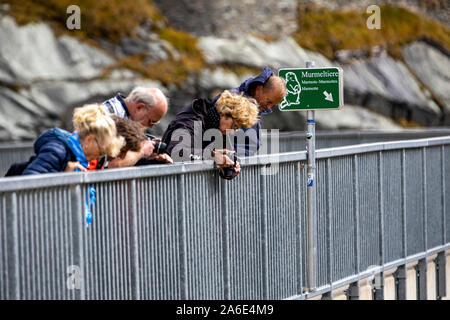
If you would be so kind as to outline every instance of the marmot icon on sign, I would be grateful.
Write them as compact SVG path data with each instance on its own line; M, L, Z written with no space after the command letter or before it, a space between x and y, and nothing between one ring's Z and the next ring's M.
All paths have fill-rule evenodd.
M300 84L295 73L293 72L288 72L286 75L286 85L287 93L284 99L280 104L280 108L284 108L291 105L292 104L299 104L300 102L301 85Z

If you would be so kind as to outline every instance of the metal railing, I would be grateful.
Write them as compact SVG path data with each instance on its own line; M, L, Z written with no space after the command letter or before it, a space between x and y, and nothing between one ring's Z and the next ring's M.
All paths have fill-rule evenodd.
M415 129L393 130L347 130L325 131L320 131L316 130L316 149L340 147L341 146L381 142L385 142L397 140L407 140L446 136L450 136L450 128L429 128L427 129ZM294 131L290 132L279 132L279 153L305 150L306 146L305 132ZM264 136L264 141L267 141L267 136Z
M398 140L417 139L450 135L450 128L429 128L427 129L386 130L364 130L316 131L316 148L329 148L350 145ZM0 143L0 178L2 178L12 163L26 161L34 154L32 142L10 142L6 143ZM279 132L276 136L279 140L279 147L276 153L299 151L305 150L306 146L305 136L305 132L296 132ZM270 150L270 136L270 132L267 134L263 133L262 138L263 143L269 144L269 148L260 148L263 150Z
M316 232L317 240L317 288L310 292L302 293L307 284L306 189L306 151L250 157L243 161L241 174L231 182L220 179L211 162L128 168L86 173L66 173L0 179L0 299L305 299L318 295L329 296L335 287L350 284L349 297L354 297L359 280L374 273L381 274L387 269L397 267L401 270L408 263L437 253L441 258L450 247L450 197L446 191L450 185L450 137L391 142L317 150ZM86 228L84 213L86 192L89 184L98 191L92 227ZM420 268L420 298L426 297L426 268ZM440 296L445 295L445 285L440 283ZM441 269L445 260L440 258Z

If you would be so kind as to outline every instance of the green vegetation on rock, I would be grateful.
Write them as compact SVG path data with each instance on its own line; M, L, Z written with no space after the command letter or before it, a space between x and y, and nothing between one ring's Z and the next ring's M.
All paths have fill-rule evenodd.
M360 11L354 9L339 11L332 11L326 8L310 5L299 5L298 14L298 31L293 35L298 44L304 48L321 53L330 59L334 59L337 50L362 50L370 53L370 48L377 45L387 48L391 56L398 59L402 57L400 46L421 38L427 38L435 41L450 49L450 29L439 23L412 12L404 8L385 5L380 7L381 15L381 29L369 29L365 23L370 15L366 13L364 8Z
M153 21L159 21L164 19L164 18L150 0L135 0L131 1L113 0L16 0L12 1L8 0L0 0L0 3L9 3L11 6L10 13L16 20L20 24L26 24L32 22L47 22L51 24L55 31L59 33L64 33L84 39L89 38L93 39L98 38L102 38L116 43L121 37L128 36L132 36L136 28L141 23L149 19ZM80 7L81 13L81 30L77 30L71 31L66 28L66 21L70 15L65 12L70 5L76 5Z
M158 80L165 84L171 83L180 84L186 81L188 74L197 72L204 67L204 60L196 45L197 39L188 33L167 27L167 22L165 18L150 0L135 0L131 1L113 0L18 0L11 1L0 0L0 3L8 3L12 6L9 13L13 16L19 24L26 24L32 22L44 22L49 23L57 34L65 34L76 37L91 44L98 46L97 39L103 39L115 43L124 37L136 37L135 31L142 23L151 20L153 24L152 32L157 33L161 39L168 41L179 52L179 57L172 57L166 60L149 64L145 62L145 55L128 56L119 60L117 64L104 71L104 77L115 68L126 67L139 73L146 77ZM81 30L75 30L71 31L66 28L66 21L69 16L66 12L69 5L76 5L80 7L81 13Z

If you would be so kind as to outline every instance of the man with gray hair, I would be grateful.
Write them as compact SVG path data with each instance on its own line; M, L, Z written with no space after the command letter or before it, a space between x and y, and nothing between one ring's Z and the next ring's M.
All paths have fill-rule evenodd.
M122 118L128 118L150 128L159 123L160 121L165 115L167 113L168 105L167 99L160 89L156 88L148 88L139 86L133 89L130 94L126 97L119 93L115 97L108 100L103 103L109 113L114 114Z
M128 118L139 123L144 126L150 128L159 123L167 112L168 106L168 100L160 89L156 88L150 88L139 86L133 89L127 97L119 93L114 97L102 103L102 104L110 114L114 114L122 118ZM147 140L141 148L142 156L144 158L155 158L162 161L168 162L172 162L172 159L164 157L164 155L155 156L153 153L155 145L153 141Z

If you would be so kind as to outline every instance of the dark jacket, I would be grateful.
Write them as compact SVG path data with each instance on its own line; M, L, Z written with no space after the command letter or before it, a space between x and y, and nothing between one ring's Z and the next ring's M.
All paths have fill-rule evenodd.
M259 120L255 125L248 129L242 128L242 130L248 135L245 139L245 144L239 144L236 137L234 144L234 148L239 156L248 156L253 154L259 149L261 144L260 140L261 130L261 120ZM272 70L267 66L258 76L246 80L237 88L231 89L230 92L235 93L239 93L243 92L245 96L252 97L251 92L255 89L257 85L264 85L270 77L274 74ZM220 94L214 98L213 103L214 103L220 98ZM254 130L254 135L247 132L250 128ZM266 111L259 114L263 115L271 113L271 111Z
M267 67L263 69L263 71L259 75L253 78L250 78L244 81L237 89L239 93L243 91L246 96L251 97L251 93L254 88L258 85L264 85L270 77L274 74L272 70L268 67Z
M172 120L162 137L162 142L167 144L166 152L176 161L178 159L189 160L191 155L196 155L202 158L203 152L211 143L211 141L203 141L203 135L206 130L214 128L219 130L219 121L211 120L211 113L214 113L218 120L218 115L214 105L209 99L195 99L192 103L188 104L178 113L173 121ZM188 136L188 142L174 136L175 130L184 130ZM183 154L183 149L177 154L172 154L172 150L180 143L183 143L184 150L189 150L189 154ZM225 148L224 142L227 137L222 134L220 144ZM201 130L194 132L195 124L196 120L199 128L201 123ZM197 145L194 141L194 136L198 134L198 141L196 138ZM176 131L179 133L182 131Z
M23 175L27 175L47 173L63 172L65 169L69 161L76 161L76 157L72 151L67 141L67 140L71 133L57 128L45 131L34 143L34 150L36 154L34 159L26 168L23 173Z
M232 93L239 93L243 92L245 96L250 97L252 97L251 92L255 89L257 85L264 85L270 77L274 74L272 70L268 67L265 67L261 73L257 76L253 78L250 78L244 81L239 87L228 90ZM221 94L218 94L213 100L214 105L219 98L220 98Z

